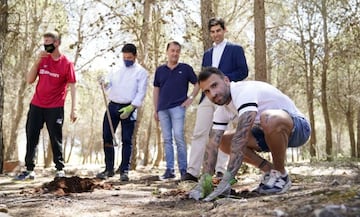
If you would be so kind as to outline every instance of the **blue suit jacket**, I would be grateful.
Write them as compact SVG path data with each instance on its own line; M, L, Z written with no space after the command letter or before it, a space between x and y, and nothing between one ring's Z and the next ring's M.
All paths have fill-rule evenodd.
M220 60L218 68L219 69L231 80L229 81L239 81L244 79L247 78L248 74L248 68L243 48L239 45L228 42L227 42ZM202 67L207 67L212 66L212 60L213 48L210 48L205 52L203 56Z

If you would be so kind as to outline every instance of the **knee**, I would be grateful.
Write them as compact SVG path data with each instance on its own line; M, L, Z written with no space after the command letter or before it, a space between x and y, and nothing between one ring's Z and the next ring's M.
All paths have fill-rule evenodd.
M268 135L274 133L278 133L285 132L286 134L290 134L291 132L293 127L293 123L292 119L288 113L282 110L265 110L260 116L260 123L261 127L265 134L266 135Z

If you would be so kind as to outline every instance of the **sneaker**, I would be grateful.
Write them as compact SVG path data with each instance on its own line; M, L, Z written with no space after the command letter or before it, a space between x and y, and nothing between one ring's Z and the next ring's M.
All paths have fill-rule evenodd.
M257 187L252 190L254 192L260 193L259 192L262 187L263 186L267 183L270 178L270 174L271 173L267 172L263 174L261 178L260 183Z
M58 178L65 177L65 174L64 170L57 170L55 176L55 178Z
M114 171L106 171L106 170L102 172L97 174L96 177L97 178L102 179L106 179L110 177L113 177L114 175Z
M175 178L174 170L170 169L166 169L165 173L161 176L161 179L170 179Z
M259 185L259 193L266 194L278 194L285 193L291 186L291 182L290 178L288 174L284 177L282 177L280 172L276 170L271 170L269 174L269 177L267 181L260 187Z
M14 180L20 181L33 180L35 179L35 172L33 171L25 171L23 172L15 177L14 176Z
M181 181L189 181L198 182L198 178L189 173L185 173L182 177L181 175Z
M129 181L128 173L126 172L124 172L120 174L120 180L123 181Z
M222 172L218 171L217 173L216 171L216 178L221 179L222 179L222 178L224 174Z

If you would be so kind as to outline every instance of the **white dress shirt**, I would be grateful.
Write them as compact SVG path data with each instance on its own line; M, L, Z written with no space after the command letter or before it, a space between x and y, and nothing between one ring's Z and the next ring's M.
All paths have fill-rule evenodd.
M227 42L227 40L223 40L221 43L217 44L214 43L213 46L212 63L212 67L214 67L218 68L221 58Z
M108 74L108 79L110 83L108 93L108 99L116 103L125 104L130 103L137 107L141 106L146 93L148 73L141 65L136 62L131 66L127 68L124 64L117 70L113 71Z

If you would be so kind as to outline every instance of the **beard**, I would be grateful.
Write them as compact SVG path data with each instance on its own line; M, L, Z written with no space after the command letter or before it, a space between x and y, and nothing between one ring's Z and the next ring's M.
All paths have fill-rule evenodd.
M222 94L218 94L211 99L213 100L211 100L214 104L218 105L222 106L220 105L228 104L231 100L231 96L229 91L226 91Z

